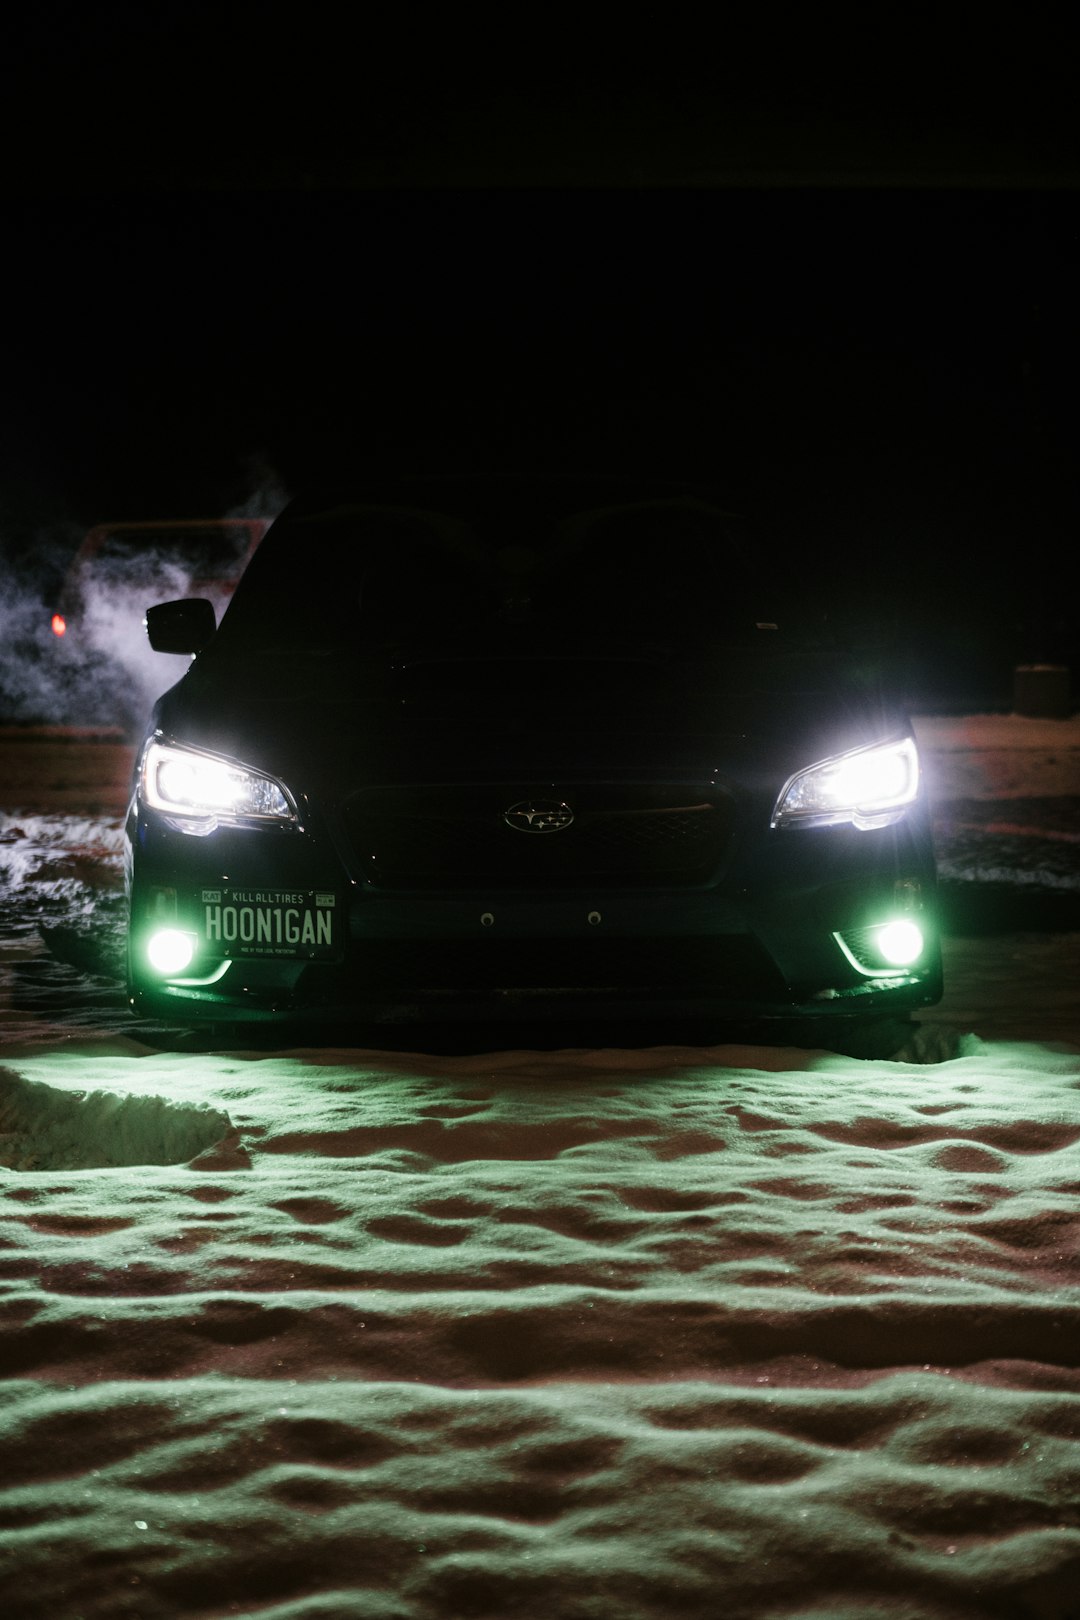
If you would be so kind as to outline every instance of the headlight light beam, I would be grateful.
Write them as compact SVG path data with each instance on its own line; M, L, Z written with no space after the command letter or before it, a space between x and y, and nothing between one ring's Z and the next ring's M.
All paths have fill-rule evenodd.
M147 747L143 757L140 780L142 799L152 808L178 816L232 822L295 824L298 820L295 806L283 786L271 777L223 757L154 740Z
M919 762L914 738L907 738L862 748L816 763L788 778L776 802L771 820L771 826L817 826L850 823L862 828L881 826L898 819L917 796L919 787Z

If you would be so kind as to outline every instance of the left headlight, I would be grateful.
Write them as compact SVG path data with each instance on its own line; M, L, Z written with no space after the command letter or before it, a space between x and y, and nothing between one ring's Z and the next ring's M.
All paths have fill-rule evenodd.
M771 822L772 827L788 825L815 826L849 823L861 828L880 827L898 819L917 796L919 787L919 762L915 742L910 736L899 740L858 749L816 763L790 777L776 801Z
M143 800L153 808L173 815L217 822L295 824L298 820L295 805L281 783L268 776L237 763L200 751L153 741L146 748L141 765L140 782Z

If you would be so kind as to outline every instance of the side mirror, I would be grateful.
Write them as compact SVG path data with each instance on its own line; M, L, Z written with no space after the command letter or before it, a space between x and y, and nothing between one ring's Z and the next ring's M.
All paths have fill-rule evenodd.
M156 605L147 608L144 622L151 646L156 651L165 653L196 654L206 646L216 629L216 616L212 602L203 598L188 598Z

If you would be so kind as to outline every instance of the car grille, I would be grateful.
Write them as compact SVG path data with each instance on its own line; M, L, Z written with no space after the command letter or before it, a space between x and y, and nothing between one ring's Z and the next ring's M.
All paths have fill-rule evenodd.
M731 834L732 806L727 796L692 788L647 785L585 790L450 787L364 790L347 803L343 821L358 869L369 883L381 888L526 888L696 885L707 881L724 857ZM506 825L503 813L520 802L566 803L573 811L573 823L558 832L528 833Z

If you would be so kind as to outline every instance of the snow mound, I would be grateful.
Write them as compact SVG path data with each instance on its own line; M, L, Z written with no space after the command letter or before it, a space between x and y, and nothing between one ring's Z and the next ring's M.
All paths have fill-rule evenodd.
M186 1163L221 1140L231 1128L228 1116L205 1105L183 1105L156 1095L118 1095L111 1092L66 1090L23 1077L7 1069L0 1069L0 1167L22 1171L80 1170L138 1165Z

